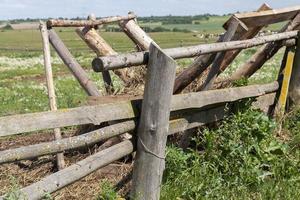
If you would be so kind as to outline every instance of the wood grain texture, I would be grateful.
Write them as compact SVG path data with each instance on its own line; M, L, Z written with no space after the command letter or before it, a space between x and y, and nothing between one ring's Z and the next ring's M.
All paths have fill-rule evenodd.
M269 25L271 24L285 21L290 20L296 16L300 11L300 6L294 6L292 7L282 8L263 11L250 12L244 13L239 13L232 15L235 17L239 19L244 22L247 26L251 27L260 26L264 26ZM227 26L226 24L225 27Z
M103 122L127 119L138 117L142 100L134 100L91 106L86 106L69 109L65 109L54 111L43 112L0 117L0 137L18 134L26 132L77 125L90 124L98 125ZM191 109L199 109L218 104L220 103L233 102L237 100L259 96L276 91L278 88L278 82L273 82L273 83L261 85L255 85L242 87L223 89L176 95L173 95L171 103L171 111L175 111Z
M43 45L44 65L45 70L46 80L48 95L50 110L52 111L56 111L57 109L55 90L53 78L50 49L49 38L47 28L45 23L41 21L40 22L40 28L42 39ZM64 168L65 164L64 157L62 153L59 153L56 155L57 159L57 164L58 170L60 170ZM57 140L62 138L61 132L59 128L55 128L54 131L54 135L56 140Z
M130 19L132 20L124 20L119 22L119 25L121 28L130 39L142 50L149 50L150 45L153 41L154 42L148 35L137 23L135 19Z
M238 41L221 42L217 43L196 45L197 46L184 47L165 49L163 50L166 54L174 59L189 58L205 54L209 54L214 53L225 51L250 48L256 46L262 45L262 44L291 39L296 38L298 31L290 31L288 32L280 33L256 38ZM99 57L93 60L93 68L96 72L100 72L104 70L110 70L123 68L141 65L148 63L149 55L149 51L145 51L141 52L138 52L121 54L112 56Z
M167 139L167 134L169 131L169 127L168 123L170 115L171 100L176 71L176 62L161 50L155 44L151 43L149 51L149 62L147 66L147 72L144 93L144 97L137 136L137 148L136 159L134 163L132 187L131 197L134 199L140 200L145 199L159 199L160 193L160 188L165 162L165 150Z
M220 68L223 60L224 60L226 53L227 52L221 52L217 53L212 65L212 66L204 83L200 86L199 91L205 90L209 90L213 85L213 83L217 76L220 71ZM227 42L233 40L234 37L239 30L240 29L243 31L241 32L245 32L248 30L245 28L243 28L242 24L238 19L234 18L232 18L236 20L232 20L227 31L226 32L223 37L223 42Z
M78 81L87 94L91 96L100 96L100 92L97 88L96 84L89 79L88 75L85 71L75 59L61 40L53 29L52 29L48 31L49 37L50 42L58 54L65 64L67 66Z

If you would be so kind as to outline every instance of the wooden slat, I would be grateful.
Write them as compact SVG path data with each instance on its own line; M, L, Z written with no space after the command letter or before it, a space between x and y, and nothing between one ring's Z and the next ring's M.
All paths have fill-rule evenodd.
M122 20L127 20L136 18L136 16L132 14L127 15L129 16L117 16L104 18L96 20L62 20L56 19L48 20L47 23L48 28L55 27L79 27L90 26L92 27L104 24L115 22Z
M0 120L0 136L7 136L21 133L53 128L63 127L76 125L89 124L93 124L98 125L103 122L133 118L139 115L141 100L137 100L133 101L127 101L109 104L90 106L86 106L69 109L64 109L56 111L43 112L1 117ZM194 93L176 95L172 96L171 111L174 111L187 109L202 108L220 103L233 102L240 99L259 96L276 91L278 89L278 85L277 81L272 83L263 85L256 85L234 88L206 91Z
M296 16L300 11L300 6L296 6L292 7L278 9L268 10L267 11L251 12L234 14L234 17L236 17L242 21L249 27L265 26L267 25L285 21L290 20ZM226 24L225 27L226 27L230 24Z

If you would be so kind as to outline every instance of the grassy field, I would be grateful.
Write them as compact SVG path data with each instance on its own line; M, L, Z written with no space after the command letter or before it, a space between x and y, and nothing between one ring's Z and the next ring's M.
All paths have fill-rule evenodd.
M268 118L260 112L244 109L236 115L229 118L222 124L220 129L208 128L199 130L199 137L195 138L196 147L185 152L172 145L168 147L167 165L161 199L292 199L298 195L297 190L299 186L298 164L300 160L299 151L294 149L298 144L291 143L291 138L298 137L299 124L295 122L299 119L298 113L292 115L284 124L287 131L283 136L277 137L276 127L281 123ZM43 58L41 48L41 38L38 30L24 30L20 31L8 30L0 33L0 116L49 110L43 65ZM52 51L52 61L59 108L66 108L75 107L86 103L86 95L57 55ZM100 91L104 93L103 82L100 75L95 73L91 69L91 61L95 56L71 29L57 29L58 33L76 58L96 83ZM185 46L216 41L215 37L209 40L201 39L194 33L184 33L164 32L162 33L151 33L150 35L162 48ZM90 177L77 185L72 185L82 192L94 188L87 194L90 199L114 199L118 196L111 184ZM16 184L8 185L12 177L19 187L27 184L34 180L29 175L34 172L21 169L16 170L17 166L12 164L0 169L0 185L4 188L0 190L1 195L13 188ZM282 49L278 54L264 65L254 76L249 79L249 84L262 83L267 83L276 79L283 53ZM115 33L101 32L100 34L119 52L134 51L134 44L122 33ZM256 48L244 50L222 75L224 77L229 75L254 54ZM227 19L221 18L215 24L199 25L191 25L197 30L217 33L222 32L220 25ZM81 193L71 192L67 189L58 194L58 199L73 199ZM193 59L178 60L178 72L192 63ZM117 77L113 76L114 83L121 92L124 86ZM40 171L33 176L42 177L51 173L51 166L46 173ZM70 159L69 164L74 163L74 159ZM28 174L20 177L18 173ZM6 144L2 138L1 144ZM86 180L92 180L92 184Z

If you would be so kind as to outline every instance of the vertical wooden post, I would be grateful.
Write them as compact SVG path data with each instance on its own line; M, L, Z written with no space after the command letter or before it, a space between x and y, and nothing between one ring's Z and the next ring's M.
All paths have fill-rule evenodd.
M292 102L291 103L296 106L300 106L300 38L300 33L298 33L297 43L296 48L296 50L294 58L292 73L290 83L289 92L289 96Z
M50 42L58 54L65 64L70 70L83 88L89 96L100 96L100 93L96 85L93 81L89 79L88 75L72 55L68 49L64 44L56 33L53 29L49 30L48 29L49 38Z
M284 69L283 70L283 77L280 84L281 84L279 97L278 100L275 112L277 116L283 116L283 115L285 111L288 95L288 93L290 82L292 71L295 54L295 53L288 49L287 48L287 53L286 51L287 56L285 56L285 59L287 60L283 60Z
M48 33L46 24L44 22L40 21L40 29L42 37L43 44L44 64L45 69L47 86L50 109L52 111L58 110L57 109L57 108L55 92L53 80L53 76L51 62L50 48L49 41ZM59 171L65 167L65 163L63 153L58 153L57 156L57 165ZM55 127L54 131L55 139L58 140L62 138L60 129Z
M175 79L176 63L173 59L168 56L153 43L151 43L149 52L150 58L148 63L144 97L139 127L138 129L137 150L133 173L133 183L131 195L132 199L142 200L147 199L155 200L159 199L160 193L160 189L163 172L165 165L165 149L167 138L166 134L170 128L168 124L170 113L170 106L174 83Z

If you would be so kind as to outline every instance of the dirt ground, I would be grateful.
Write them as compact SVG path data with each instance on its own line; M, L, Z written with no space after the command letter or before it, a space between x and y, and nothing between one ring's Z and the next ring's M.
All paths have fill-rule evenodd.
M52 194L52 197L57 200L68 199L72 200L85 198L86 199L95 199L101 190L100 183L105 179L114 185L122 196L128 192L128 184L122 184L122 179L126 179L126 176L131 173L132 165L131 161L120 160L94 172L81 180L70 185L57 192ZM0 196L12 190L13 185L17 184L17 187L22 188L38 181L44 177L48 176L56 171L55 160L55 156L44 156L37 159L17 162L15 163L5 164L0 166ZM15 148L26 145L39 143L54 140L53 136L49 130L48 132L36 133L7 138L0 140L0 150ZM69 166L89 156L98 150L99 146L95 144L92 148L83 150L72 151L72 153L65 153L65 158L67 166ZM72 134L64 132L66 137L72 135ZM76 132L68 130L67 132Z

